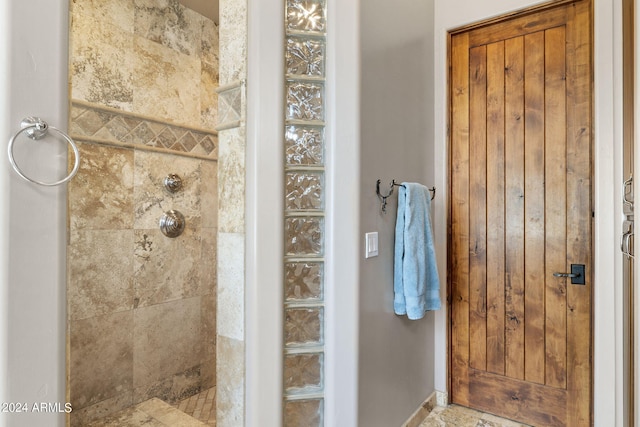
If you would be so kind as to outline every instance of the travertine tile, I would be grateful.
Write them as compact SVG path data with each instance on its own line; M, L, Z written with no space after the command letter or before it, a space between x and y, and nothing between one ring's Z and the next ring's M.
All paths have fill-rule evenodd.
M158 399L150 399L149 401L143 402L136 406L137 409L151 415L165 426L196 427L203 426L203 423L191 417Z
M86 425L88 427L179 427L200 427L205 426L205 424L162 401L154 398L141 403L94 422Z
M165 378L185 371L201 363L203 351L201 336L201 301L200 297L196 297L137 309L134 313L134 346L133 386L137 388L145 385L152 384Z
M244 201L245 197L245 136L246 132L244 127L233 128L219 132L219 160L218 164L219 210L218 225L220 232L231 233L244 233L245 207Z
M216 385L216 344L217 340L216 319L216 293L202 296L202 305L201 309L202 315L202 328L203 352L203 361L200 369L203 388L208 388Z
M217 387L217 413L216 418L218 427L235 427L244 425L244 408L242 402L244 402L244 357L245 345L243 341L233 339L219 336L217 345L218 355L217 378L218 382Z
M73 261L69 262L67 295L68 301L68 316L70 320L82 319L132 309L134 300L132 271L133 273L133 261L134 235L132 230L72 230L70 234L70 241L68 256Z
M186 414L196 417L195 416L196 411L199 414L197 418L202 422L209 426L216 427L216 386L202 391L202 392L173 405Z
M240 341L244 339L244 234L218 233L218 258L225 260L218 265L218 279L217 334Z
M177 52L141 37L136 37L134 49L134 70L137 84L145 90L135 90L133 97L133 108L137 113L155 117L159 117L179 123L194 126L199 126L201 113L200 108L200 92L201 64L198 58ZM177 86L180 90L176 91Z
M72 39L71 48L72 89L71 93L72 98L101 104L129 111L133 108L134 78L133 35L117 27L90 16L83 16L80 20L76 15L71 24Z
M128 390L110 398L101 401L95 404L82 408L73 407L73 411L69 415L71 427L82 427L87 425L92 421L101 419L116 413L132 406L133 402L132 397L132 391Z
M166 154L141 151L136 151L135 156L134 198L135 210L135 219L134 228L139 229L157 229L160 218L164 212L174 209L180 211L185 217L188 228L199 228L201 224L201 209L202 203L201 184L201 165L206 161ZM175 193L168 192L164 187L163 182L168 174L178 174L182 180L182 189Z
M70 396L73 407L79 409L112 397L132 388L133 378L133 311L122 312L71 322L70 331Z
M165 376L157 381L136 387L133 392L133 403L136 404L154 398L158 398L168 403L174 403L199 392L203 387L201 369L199 365L182 372L172 375ZM206 387L210 387L207 383Z
M174 50L183 54L194 56L199 55L201 47L201 42L203 27L202 21L206 18L192 10L183 6L176 0L135 0L135 34Z
M219 70L219 26L213 21L209 19L203 19L202 24L201 55L202 61L213 67L215 70Z
M217 294L217 230L214 228L201 228L202 243L201 266L202 271L201 276L202 283L201 286L202 295L211 294Z
M200 127L208 129L214 129L218 123L218 95L216 91L218 84L218 68L203 61L201 71L200 100L201 118Z
M187 228L178 238L171 238L164 236L160 230L135 230L134 269L133 273L134 287L134 307L145 307L156 304L202 295L201 268L201 236L191 228Z
M127 32L133 33L134 29L134 21L135 9L132 0L75 0L70 2L70 7L73 19L79 20L83 19L87 16L108 24L118 27Z
M447 427L451 426L462 427L527 427L526 425L471 409L455 405L451 405L446 407L439 406L435 407L424 421L420 425L420 427Z
M69 216L71 229L118 229L131 228L133 224L133 177L134 157L133 150L79 143L80 154L82 159L80 168L77 174L69 184Z
M220 32L219 36L220 44L220 60L221 64L220 71L220 85L224 86L246 77L247 39L247 2L244 0L226 0L220 8Z
M165 425L150 415L134 407L131 407L124 410L104 418L95 421L87 425L87 427L164 427Z
M218 228L218 163L216 162L203 161L201 164L201 209L202 227L211 228Z

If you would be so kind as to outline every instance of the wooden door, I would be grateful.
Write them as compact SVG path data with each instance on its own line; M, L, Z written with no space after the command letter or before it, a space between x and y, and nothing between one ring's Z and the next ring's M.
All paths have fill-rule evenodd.
M451 35L450 57L450 219L449 272L451 327L450 389L452 402L538 426L591 426L592 378L591 297L592 293L591 194L592 13L590 0L549 5ZM571 279L553 276L570 271L572 263L586 266L586 284L571 284Z

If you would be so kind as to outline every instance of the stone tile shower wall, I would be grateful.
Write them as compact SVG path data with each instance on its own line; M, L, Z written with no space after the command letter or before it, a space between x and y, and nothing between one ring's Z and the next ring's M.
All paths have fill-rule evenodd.
M183 7L173 0L72 0L71 5L71 135L79 144L82 158L81 169L69 185L68 298L68 376L69 398L73 406L72 427L154 397L173 402L216 384L216 266L218 214L217 187L217 99L218 61L217 26L211 21ZM163 211L178 209L186 216L187 227L183 234L174 240L162 235L157 224ZM163 189L162 180L168 173L177 173L183 178L183 190L173 194Z
M285 89L285 223L284 370L284 427L323 426L324 386L323 382L324 354L324 216L325 190L324 178L325 166L324 156L325 92L326 0L286 0Z
M244 411L245 393L245 257L245 239L246 235L245 216L246 95L247 59L247 0L221 0L219 5L220 21L220 80L218 109L219 153L219 215L218 256L225 261L219 265L218 278L217 364L216 426L221 427L236 427L245 425Z

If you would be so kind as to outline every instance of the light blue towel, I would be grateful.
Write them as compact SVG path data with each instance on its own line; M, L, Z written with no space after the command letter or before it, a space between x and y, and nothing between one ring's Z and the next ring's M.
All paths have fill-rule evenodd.
M421 319L427 310L438 310L441 306L439 291L439 283L430 216L430 192L425 186L415 183L404 183L399 189L397 219L396 224L395 239L394 282L394 312L399 315L406 315L413 320Z

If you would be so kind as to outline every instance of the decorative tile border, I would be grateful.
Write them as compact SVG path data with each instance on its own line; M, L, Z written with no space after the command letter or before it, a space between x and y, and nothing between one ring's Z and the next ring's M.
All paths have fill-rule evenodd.
M180 125L112 108L77 100L72 100L70 124L70 133L72 138L84 141L153 151L166 152L179 155L217 161L218 153L218 137L215 131Z
M242 115L244 100L244 91L245 83L243 79L236 82L217 88L216 92L218 93L218 124L215 130L220 131L233 128L240 127L243 119Z
M284 391L284 426L323 427L324 389L324 249L325 229L324 212L326 193L325 180L324 133L326 110L325 100L326 26L326 0L286 0L285 79L285 136L284 140L285 164L285 238L284 265L285 269L284 322Z

